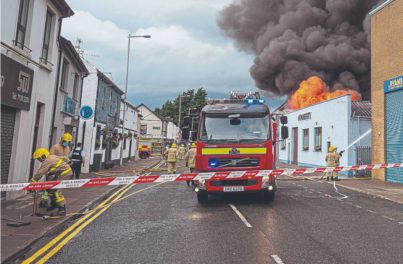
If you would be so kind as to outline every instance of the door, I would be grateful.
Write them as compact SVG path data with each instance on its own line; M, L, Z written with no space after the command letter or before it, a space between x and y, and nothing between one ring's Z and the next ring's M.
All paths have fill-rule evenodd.
M128 156L128 160L132 159L131 158L132 144L132 137L130 137L129 150Z
M294 127L296 128L293 128L293 158L292 163L294 164L298 164L298 127Z
M403 98L403 90L400 90L386 94L386 108L385 106L386 114L386 154L386 163L403 163L403 104L402 106ZM386 170L386 180L392 182L403 183L403 168L391 168Z
M9 171L11 155L12 155L12 147L14 131L15 123L16 109L3 105L1 105L1 171L0 169L1 175L1 184L7 184L8 182ZM1 198L5 198L6 194L5 192L1 192Z
M38 143L38 137L41 115L43 104L39 103L37 105L35 121L34 128L34 133L33 138L32 149L31 153L34 153L38 146L37 141ZM33 159L31 159L30 167L30 171L29 178L30 179L33 177L35 160Z

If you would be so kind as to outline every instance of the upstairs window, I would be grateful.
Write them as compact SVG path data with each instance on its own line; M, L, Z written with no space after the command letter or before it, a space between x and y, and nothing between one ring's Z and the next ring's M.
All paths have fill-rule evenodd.
M50 44L50 40L52 25L53 18L53 14L48 10L46 16L45 29L44 34L42 51L41 60L44 63L48 63Z
M64 91L67 91L67 83L69 68L69 64L67 60L63 60L62 71L61 81L60 85L60 89Z
M15 45L21 49L24 49L26 31L27 29L28 14L29 6L29 0L20 0L19 10L17 28L16 36Z
M74 78L73 91L73 99L77 101L78 103L79 99L79 76L76 72L76 74L74 74Z

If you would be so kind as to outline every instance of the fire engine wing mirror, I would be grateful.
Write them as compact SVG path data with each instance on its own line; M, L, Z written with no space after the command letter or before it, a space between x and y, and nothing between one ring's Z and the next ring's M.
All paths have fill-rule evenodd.
M287 126L282 126L281 129L281 137L283 140L288 138L289 137L289 133L288 128Z
M189 139L189 135L190 131L189 128L183 128L182 131L182 138L183 140L187 140Z
M183 120L182 125L184 127L189 127L191 124L191 117L189 116L185 116Z
M286 116L281 116L280 119L281 124L284 125L288 123L288 117Z

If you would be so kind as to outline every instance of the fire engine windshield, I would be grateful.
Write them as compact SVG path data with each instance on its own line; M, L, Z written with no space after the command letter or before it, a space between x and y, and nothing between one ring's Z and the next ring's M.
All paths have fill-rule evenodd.
M239 114L230 114L228 115L206 115L204 116L200 132L200 140L206 142L212 142L217 143L221 142L225 143L232 142L249 142L247 141L256 142L267 141L270 137L269 128L269 119L268 115L252 116L254 115L243 116Z

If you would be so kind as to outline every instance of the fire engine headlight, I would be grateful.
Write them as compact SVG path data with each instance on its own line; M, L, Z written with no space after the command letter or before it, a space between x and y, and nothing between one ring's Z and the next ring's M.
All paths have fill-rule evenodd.
M273 190L273 186L270 185L268 188L269 191L272 191Z
M269 185L269 176L263 176L262 179L262 186L263 188L267 188Z

